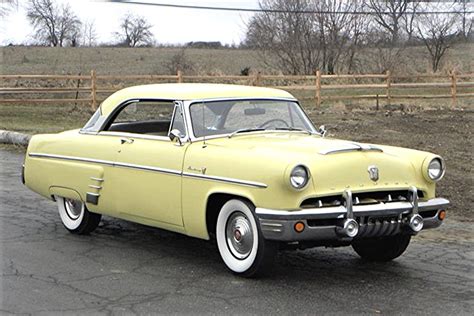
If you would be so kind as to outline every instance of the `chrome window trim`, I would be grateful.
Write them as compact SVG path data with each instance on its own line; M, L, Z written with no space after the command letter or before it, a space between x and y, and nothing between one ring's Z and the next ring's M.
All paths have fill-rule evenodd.
M116 162L105 160L96 159L79 157L62 155L58 155L41 153L28 153L29 157L38 158L56 159L72 161L87 162L101 164L110 166L115 167L120 167L148 171L158 172L166 174L174 175L191 178L195 178L207 180L211 180L228 183L247 186L258 188L267 188L268 186L263 183L238 179L225 177L215 176L196 174L185 172L178 170L162 168L150 166L126 163Z
M153 140L157 140L170 142L170 141L169 137L165 136L152 135L144 134L139 134L123 132L106 131L102 131L98 133L95 135L100 136L105 136L120 137L138 139Z

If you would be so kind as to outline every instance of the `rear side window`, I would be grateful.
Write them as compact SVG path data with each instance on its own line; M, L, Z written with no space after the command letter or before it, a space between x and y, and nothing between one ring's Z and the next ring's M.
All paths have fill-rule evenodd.
M108 131L112 131L161 136L167 136L170 128L175 108L175 103L172 101L137 101L127 105L114 117L112 121L106 129Z

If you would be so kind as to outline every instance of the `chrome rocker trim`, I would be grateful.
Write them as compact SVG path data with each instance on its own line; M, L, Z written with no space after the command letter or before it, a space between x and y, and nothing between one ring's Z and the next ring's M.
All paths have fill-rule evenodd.
M413 187L409 189L412 199L408 202L390 202L367 205L352 205L352 191L346 190L343 195L346 202L344 206L293 210L295 211L256 208L255 212L260 223L264 238L288 242L301 241L349 241L353 238L375 237L392 235L400 233L416 234L423 229L435 228L441 225L442 221L438 216L439 212L446 209L451 203L445 198L435 198L425 201L419 201L416 193L417 189ZM354 219L363 217L370 218L381 218L372 222L356 223L354 233ZM299 233L295 231L294 226L297 222L303 222L305 229ZM428 211L436 211L433 217L421 217ZM308 221L319 223L322 225L309 225ZM332 220L329 224L325 224L328 220ZM351 226L351 231L346 230Z

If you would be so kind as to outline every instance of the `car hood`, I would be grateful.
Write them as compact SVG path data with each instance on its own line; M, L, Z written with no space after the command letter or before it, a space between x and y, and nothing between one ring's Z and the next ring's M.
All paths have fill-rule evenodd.
M356 191L360 191L404 188L424 182L421 171L421 166L428 153L402 148L361 143L336 139L324 138L319 136L293 132L289 133L271 133L265 132L246 135L237 135L229 139L223 138L211 140L208 144L213 144L230 153L244 152L257 163L263 161L274 166L279 161L281 168L285 168L285 175L289 174L288 170L299 164L305 165L310 171L314 188L318 195L333 194L349 189ZM375 167L378 171L378 177L371 175L368 169Z

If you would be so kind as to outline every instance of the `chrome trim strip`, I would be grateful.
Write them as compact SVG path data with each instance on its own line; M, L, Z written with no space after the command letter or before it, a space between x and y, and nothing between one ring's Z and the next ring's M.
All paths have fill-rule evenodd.
M89 178L94 181L102 182L105 180L101 178L92 177Z
M103 160L86 158L69 156L37 153L29 153L30 157L40 158L59 159L73 161L86 162L102 164L114 167L119 167L136 169L141 170L159 172L161 173L201 179L210 180L235 184L260 188L267 188L267 185L263 183L224 177L196 174L184 172L177 170L148 166L134 164L115 162ZM105 180L96 178L91 177L91 179L100 182Z
M136 169L149 171L153 171L168 174L177 175L181 175L181 172L177 170L162 168L149 166L124 163L116 162L118 163L114 163L115 168L116 167L120 167Z
M89 188L98 189L98 190L102 189L102 186L90 185L88 185Z
M302 209L291 211L260 208L256 208L255 212L258 216L262 216L264 218L287 219L304 218L338 218L347 213L347 209L343 206L338 206L336 207ZM389 202L387 203L382 203L367 205L354 205L352 209L354 216L364 213L391 211L403 213L404 212L410 212L413 208L412 202ZM447 199L441 198L436 198L426 201L418 201L418 211L442 209L450 205L450 203Z
M358 143L354 143L348 142L348 143L337 147L326 149L320 151L319 154L325 155L337 153L356 151L371 151L384 152L381 148L371 145L362 144Z
M87 192L87 194L93 196L98 197L101 195L96 193Z
M72 161L87 162L102 164L112 166L115 164L111 161L103 160L88 158L76 157L72 156L58 155L49 154L35 153L29 153L29 157L44 158L59 159Z
M194 178L198 178L208 180L213 180L223 182L236 184L254 187L261 188L265 188L269 187L266 184L257 182L243 180L231 178L215 176L204 175L200 174L196 174L185 172L181 174L186 177Z

